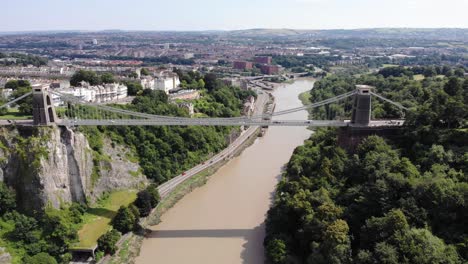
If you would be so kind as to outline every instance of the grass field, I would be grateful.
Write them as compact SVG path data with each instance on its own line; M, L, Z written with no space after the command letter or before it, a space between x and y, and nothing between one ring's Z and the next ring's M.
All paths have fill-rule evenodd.
M415 75L413 76L414 80L415 80L419 81L425 79L424 75L420 74Z
M425 76L421 74L418 74L413 76L414 80L420 81L425 79L426 78ZM446 76L442 75L438 75L433 78L443 78Z
M384 64L382 65L384 68L391 67L397 67L400 65L394 64Z
M307 105L312 103L311 102L310 100L311 96L310 91L305 91L307 92L302 93L299 95L299 99L300 99L303 105Z
M90 207L83 217L83 227L78 231L79 241L73 248L90 248L95 246L99 237L109 230L111 221L116 214L121 205L127 206L136 199L136 190L125 190L123 191L117 191L112 193L105 199L99 202L96 206Z
M28 115L25 115L21 114L17 108L9 108L7 114L5 115L0 115L0 120L21 120L32 119L32 116Z

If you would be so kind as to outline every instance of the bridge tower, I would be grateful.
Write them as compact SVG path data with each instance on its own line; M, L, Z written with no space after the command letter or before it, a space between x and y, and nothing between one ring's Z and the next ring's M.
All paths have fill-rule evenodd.
M37 84L32 86L33 92L32 90L33 98L33 125L44 125L46 126L55 123L56 119L56 115L55 110L52 99L48 91L48 85Z
M374 87L366 85L356 85L357 92L355 95L352 112L351 124L366 126L370 123L371 115L371 91Z

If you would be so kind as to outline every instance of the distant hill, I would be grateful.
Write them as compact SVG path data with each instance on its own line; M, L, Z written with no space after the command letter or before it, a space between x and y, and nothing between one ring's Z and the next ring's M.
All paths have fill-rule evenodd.
M5 32L0 32L0 35L17 35L40 34L61 34L65 33L76 34L132 34L151 34L156 35L160 34L165 35L171 34L178 35L184 34L197 35L208 35L238 38L284 38L301 39L305 38L310 39L324 39L355 38L374 39L378 38L385 39L417 39L461 41L468 41L468 28L388 28L350 29L315 30L293 29L280 29L256 28L255 29L237 30L226 31L218 30L194 31L144 31L134 30L130 31L115 29L111 29L99 31L71 30L41 31Z
M342 29L324 30L306 30L284 29L252 29L228 31L224 33L224 34L234 37L289 37L293 36L298 37L340 38L404 38L427 39L454 40L468 41L468 28L438 28L432 29L410 28L376 28L374 29L360 29L346 30Z

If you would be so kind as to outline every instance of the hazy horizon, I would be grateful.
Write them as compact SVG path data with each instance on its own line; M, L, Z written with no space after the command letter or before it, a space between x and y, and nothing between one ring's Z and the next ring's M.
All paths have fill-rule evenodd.
M383 0L379 1L365 0L259 0L255 1L239 0L235 2L230 1L202 0L197 1L181 0L177 2L142 0L137 0L130 2L123 0L72 0L68 1L54 0L16 0L3 3L4 14L0 18L0 32L68 31L99 31L116 29L126 31L213 31L259 29L280 29L313 30L386 28L468 28L468 20L465 12L468 8L468 0Z
M30 30L6 31L0 31L0 33L30 33L53 32L86 32L90 33L97 32L110 32L114 31L129 32L211 32L226 32L237 31L260 30L286 30L309 31L323 31L346 30L352 31L355 30L368 30L391 29L423 30L451 29L457 29L468 30L468 27L429 27L425 28L421 27L417 28L418 27L371 27L367 28L340 28L320 29L308 28L310 29L286 28L254 28L232 29L220 29L188 30L174 30L168 29L154 30L134 29L130 30L122 29L103 29L99 30L87 29L52 29Z

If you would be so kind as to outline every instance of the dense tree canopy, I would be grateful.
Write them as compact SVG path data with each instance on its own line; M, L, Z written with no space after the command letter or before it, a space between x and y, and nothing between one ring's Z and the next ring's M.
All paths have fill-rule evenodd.
M10 80L5 84L5 88L13 89L13 94L12 92L11 98L5 98L8 100L12 100L22 96L32 91L32 88L30 82L26 80ZM32 115L32 96L29 96L17 102L16 104L20 113L24 115Z
M467 151L467 80L456 76L416 80L403 68L384 71L387 78L380 74L373 74L356 77L350 76L330 76L318 82L312 91L312 101L319 101L354 89L355 84L374 85L379 93L412 109L406 115L406 125L399 135L387 140L377 136L370 136L363 140L356 149L344 150L338 143L336 130L318 130L304 145L296 149L277 188L274 204L268 213L266 224L267 234L265 241L267 256L273 263L465 263L468 258L468 234L465 224L468 213L466 198L468 194L468 182L466 175L468 166ZM351 102L344 102L315 110L312 114L319 117L349 117ZM403 113L391 105L373 100L374 117L383 118L403 117Z
M100 75L93 71L80 69L72 76L70 80L70 84L73 86L80 86L81 82L83 81L88 83L91 85L97 85L101 84L114 83L117 81L114 75L110 73L104 73Z
M26 66L31 65L38 67L42 66L47 65L48 61L48 59L43 57L32 55L31 54L13 53L8 54L0 53L0 58L11 58L14 60L4 60L0 61L0 65L3 65L7 66L16 65Z
M113 141L130 146L135 151L145 175L157 183L161 183L191 167L226 146L229 133L236 128L222 127L181 127L177 126L165 127L153 126L151 127L118 127L98 128L103 132L108 134ZM244 91L234 87L228 87L218 80L215 75L209 78L213 78L211 90L201 89L202 97L194 102L195 110L200 116L225 117L240 116L244 100L251 95L257 95L252 91ZM180 116L189 117L187 110L180 108L175 104L168 102L168 96L162 91L154 91L147 89L140 92L134 99L131 105L125 106L129 110L157 115ZM188 73L175 71L188 81L208 79L196 73ZM98 131L91 135L103 136ZM100 140L91 140L96 143Z

